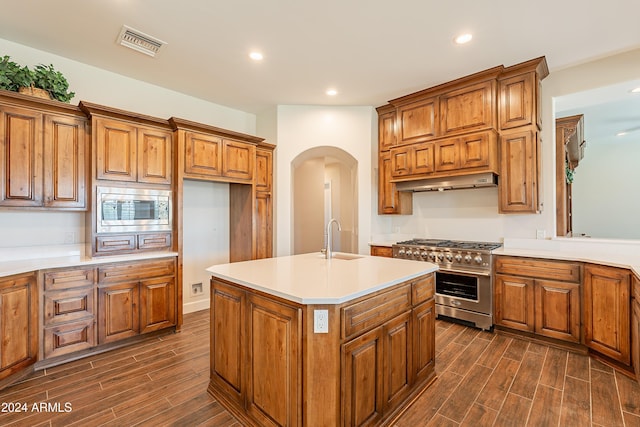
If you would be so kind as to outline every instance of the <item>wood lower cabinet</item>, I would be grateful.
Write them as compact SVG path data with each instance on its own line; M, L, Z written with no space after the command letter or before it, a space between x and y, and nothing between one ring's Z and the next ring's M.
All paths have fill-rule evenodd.
M210 392L245 424L253 426L382 425L390 419L434 377L435 345L435 305L433 297L434 275L430 274L371 295L339 305L301 305L249 289L233 282L211 278L211 317ZM328 311L328 333L315 333L314 328L314 312L319 309Z
M97 307L98 317L97 321L98 337L98 345L121 340L144 333L175 326L176 318L175 259L171 258L112 264L97 267L97 290L98 298Z
M34 273L6 277L0 279L0 380L18 373L25 368L36 363L38 356L38 304L37 281Z
M256 254L255 259L269 258L272 257L273 249L272 214L273 210L271 193L266 193L261 192L256 193L255 206L255 216L256 220L255 227L256 228L255 237Z
M630 346L631 275L628 270L591 264L586 264L584 271L584 312L583 317L585 332L585 344L590 348L623 364L630 365Z
M0 98L0 206L15 207L28 207L69 210L87 210L88 148L87 121L85 117L79 117L80 111L69 106L67 114L57 114L47 111L48 104L35 107L3 105L4 98Z
M375 245L370 247L370 255L374 256L393 257L393 252L392 247L386 246L375 246Z
M500 256L495 259L494 297L494 321L496 325L570 342L577 343L581 342L581 266L577 263L537 259Z
M634 368L636 379L640 382L640 299L634 299L632 306L632 320L631 335L632 355L632 367Z

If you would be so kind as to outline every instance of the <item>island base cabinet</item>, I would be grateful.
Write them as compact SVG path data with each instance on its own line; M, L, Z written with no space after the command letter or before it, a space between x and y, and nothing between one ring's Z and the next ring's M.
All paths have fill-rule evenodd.
M248 313L247 381L246 407L248 412L264 426L302 426L301 402L302 398L300 382L301 350L301 317L299 308L278 303L269 299L251 294L247 297Z
M584 315L585 345L598 352L628 366L630 365L630 307L630 273L623 269L587 264L585 268L584 289Z
M633 304L632 329L632 364L635 371L636 378L639 383L640 381L640 301L636 299Z
M413 309L413 352L414 356L413 365L413 371L415 374L415 383L428 378L434 369L435 361L435 320L436 316L435 309L435 302L432 298Z

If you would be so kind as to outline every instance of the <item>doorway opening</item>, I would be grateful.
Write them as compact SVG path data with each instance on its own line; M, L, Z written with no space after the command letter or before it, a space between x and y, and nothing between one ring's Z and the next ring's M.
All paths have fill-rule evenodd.
M337 226L333 230L332 248L336 251L358 253L358 212L357 179L357 160L348 153L337 147L315 147L299 154L292 162L292 215L293 221L292 228L293 254L317 252L327 244L326 225L332 217L340 222L342 231L338 231Z

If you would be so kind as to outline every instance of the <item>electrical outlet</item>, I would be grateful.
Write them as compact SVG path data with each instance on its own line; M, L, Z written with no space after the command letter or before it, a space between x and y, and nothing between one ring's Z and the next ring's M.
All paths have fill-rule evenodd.
M546 233L544 229L540 230L536 230L536 239L545 239L546 235Z
M314 333L328 333L328 310L322 309L320 310L314 310Z
M198 283L195 283L191 285L191 294L194 296L199 295L203 293L203 286L202 282Z

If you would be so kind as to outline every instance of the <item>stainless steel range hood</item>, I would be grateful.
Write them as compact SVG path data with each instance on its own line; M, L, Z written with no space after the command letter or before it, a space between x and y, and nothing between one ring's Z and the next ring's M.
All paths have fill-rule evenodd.
M434 178L411 181L397 182L395 187L399 191L410 191L414 192L431 191L440 191L458 189L489 187L497 186L497 176L490 172L486 173L447 177Z

